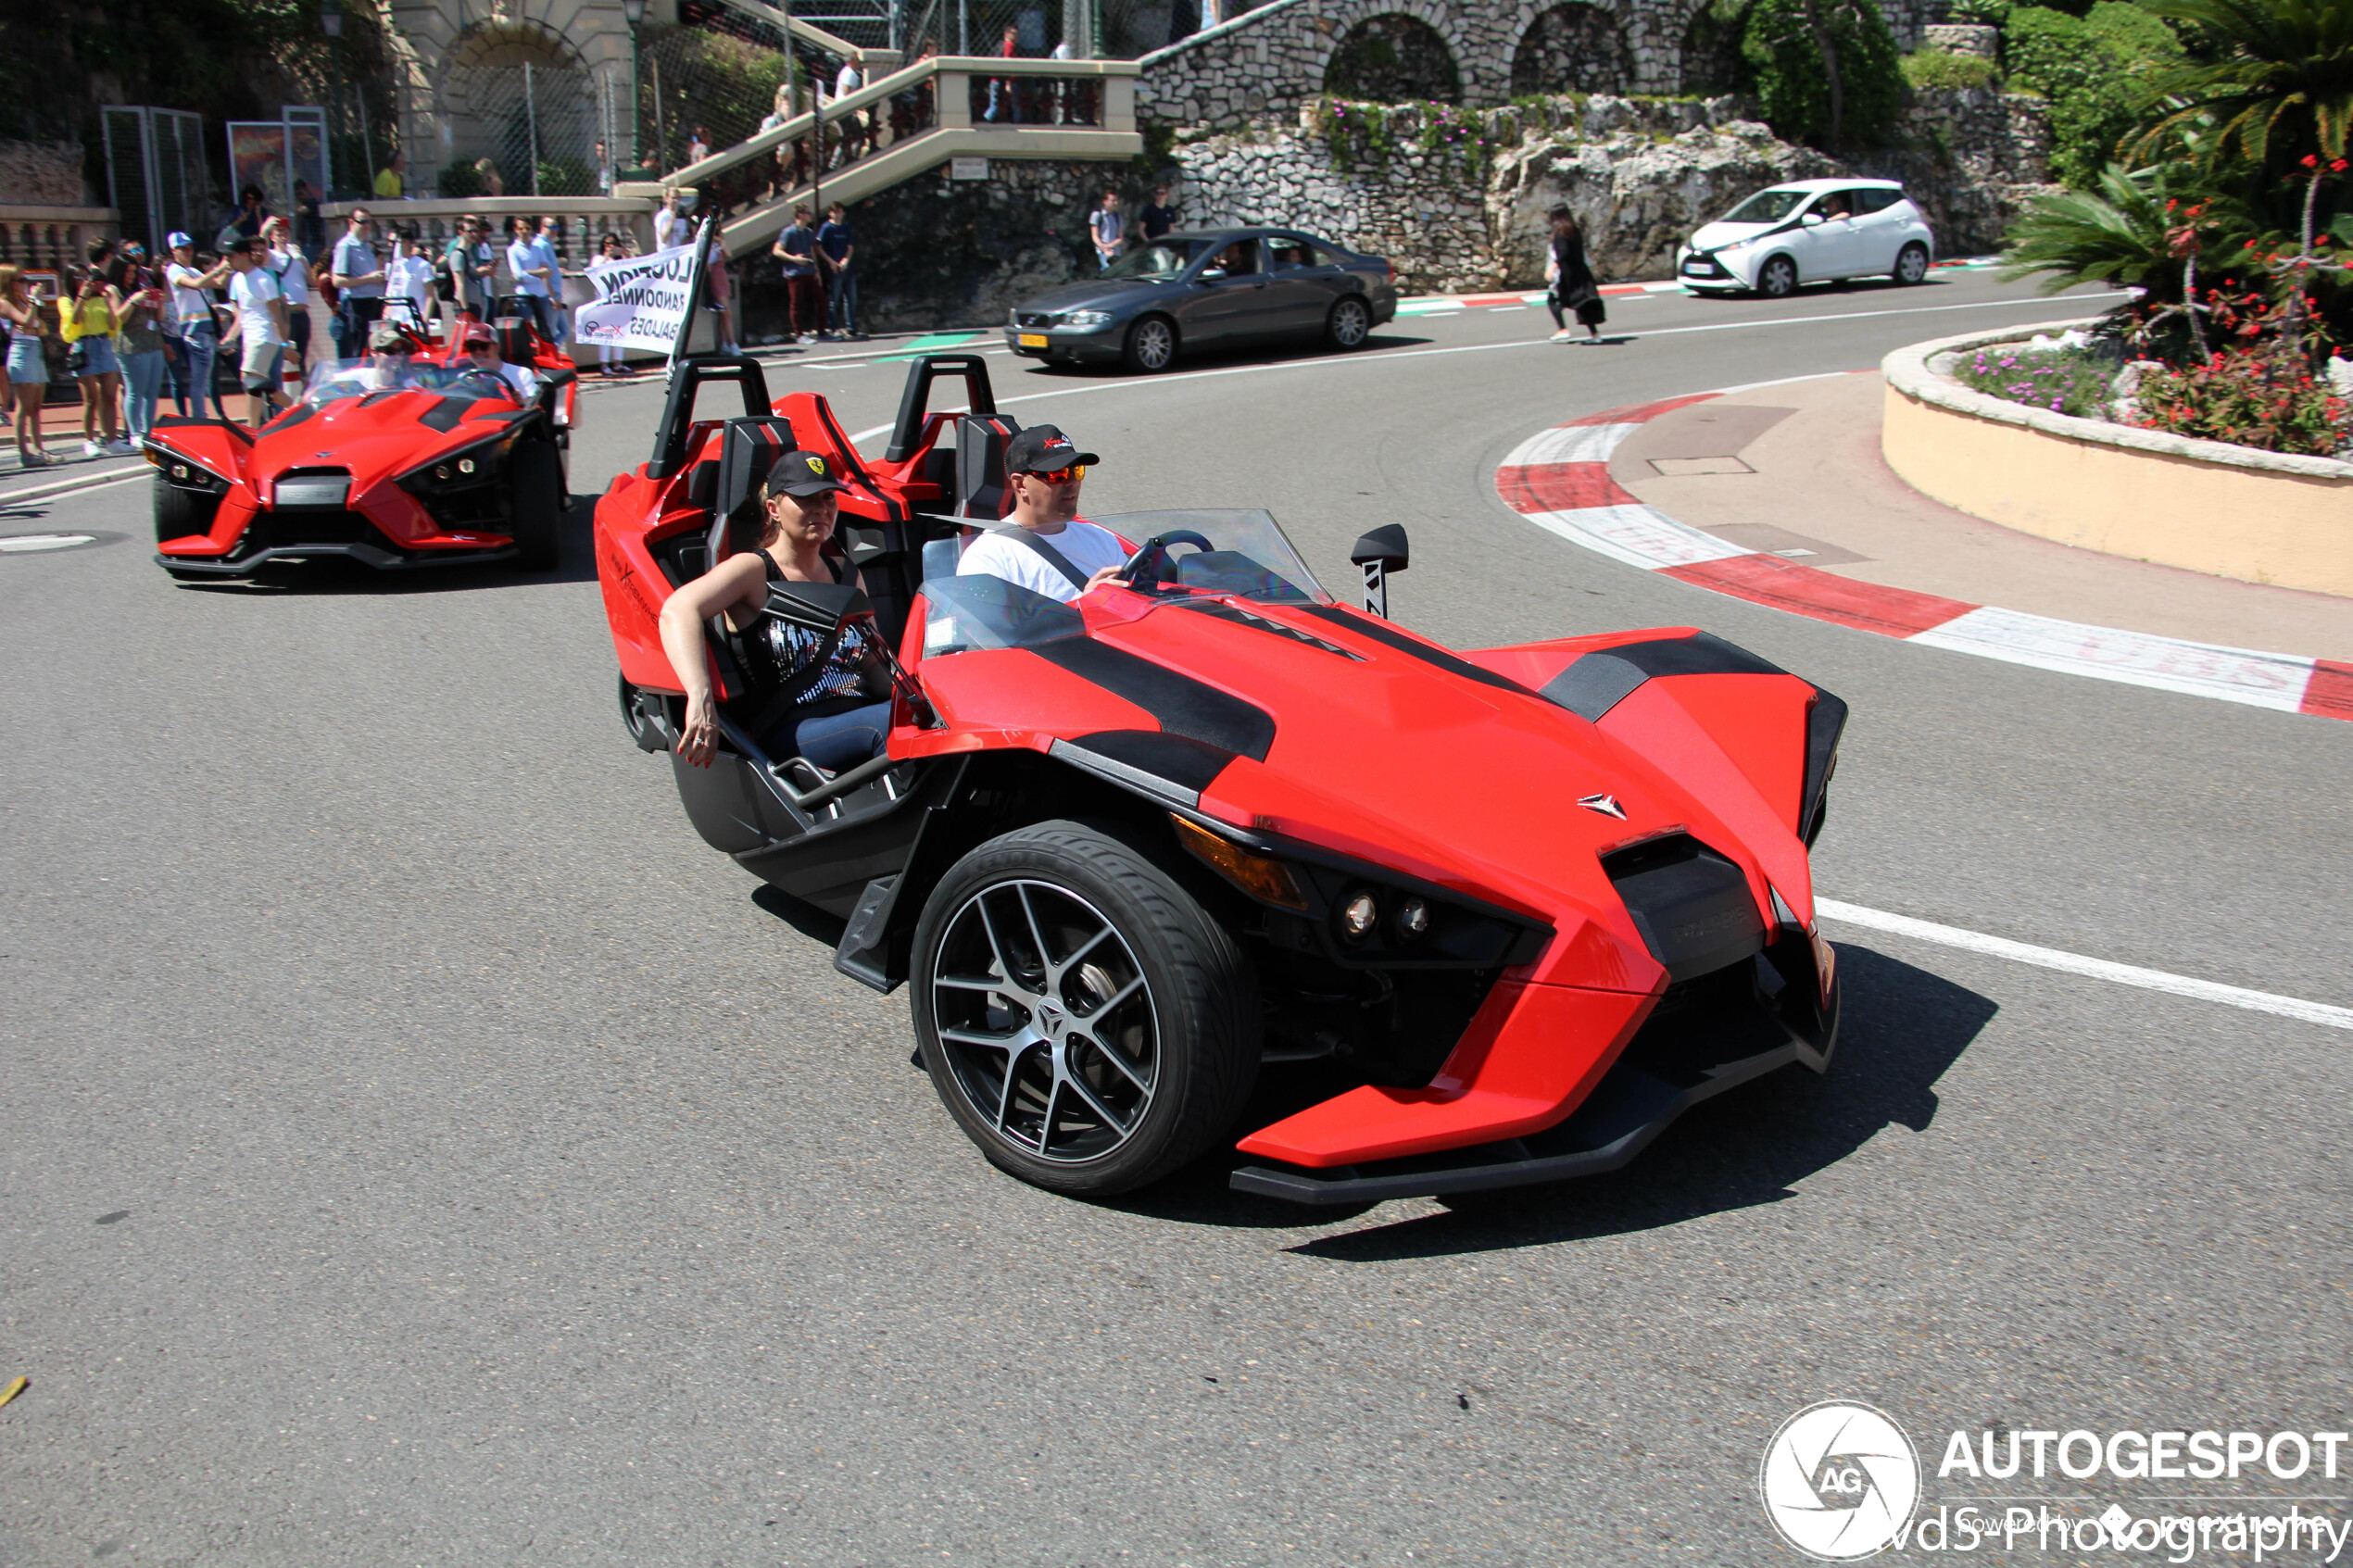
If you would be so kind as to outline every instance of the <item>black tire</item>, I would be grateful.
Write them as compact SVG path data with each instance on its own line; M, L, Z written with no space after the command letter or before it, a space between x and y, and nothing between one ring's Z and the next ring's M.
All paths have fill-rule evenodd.
M1326 325L1326 340L1331 347L1344 351L1358 348L1368 339L1372 325L1370 309L1362 298L1348 295L1332 305Z
M1125 341L1123 356L1126 368L1131 371L1143 374L1160 373L1173 366L1177 356L1178 344L1175 324L1166 318L1154 315L1142 318L1131 325Z
M1919 284L1924 281L1930 267L1930 254L1925 245L1914 242L1905 245L1899 255L1892 276L1896 284L1907 286Z
M171 485L160 473L153 479L153 513L157 544L194 533L209 533L218 508L218 498Z
M1773 299L1785 298L1794 293L1798 284L1797 270L1793 261L1786 255L1775 255L1764 263L1757 275L1755 293L1764 297Z
M512 474L512 535L518 549L518 564L527 571L548 571L557 567L560 551L559 531L563 510L563 483L560 458L550 443L541 439L526 439L514 454Z
M975 848L931 892L914 935L912 1007L920 1057L950 1114L992 1163L1027 1183L1066 1194L1103 1198L1149 1185L1200 1155L1228 1132L1254 1085L1261 1048L1255 979L1241 947L1178 883L1103 827L1059 820L1004 834Z

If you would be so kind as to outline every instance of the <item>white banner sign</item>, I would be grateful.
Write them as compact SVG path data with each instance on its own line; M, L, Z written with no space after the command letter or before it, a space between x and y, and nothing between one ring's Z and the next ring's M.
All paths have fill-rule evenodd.
M583 345L635 347L667 353L673 349L690 307L697 247L690 244L627 258L591 264L585 274L598 297L573 311L573 339Z

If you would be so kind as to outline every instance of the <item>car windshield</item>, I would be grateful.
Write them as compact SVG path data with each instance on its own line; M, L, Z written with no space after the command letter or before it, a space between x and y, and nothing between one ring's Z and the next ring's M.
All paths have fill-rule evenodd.
M502 396L517 402L513 389L496 372L466 365L453 367L419 358L371 357L366 358L320 361L313 364L306 382L303 404L312 407L382 391L414 389L474 397Z
M1268 511L1263 510L1169 510L1113 515L1089 520L1137 545L1142 559L1130 586L1165 604L1226 595L1268 604L1333 604ZM928 577L922 587L926 606L925 650L926 659L973 649L1036 646L1088 634L1082 610L985 573Z
M1145 245L1128 252L1102 273L1101 277L1159 281L1173 278L1206 247L1207 242L1162 241Z
M1731 222L1773 222L1781 220L1806 203L1815 193L1804 190L1783 189L1768 189L1754 195L1729 213L1721 221Z

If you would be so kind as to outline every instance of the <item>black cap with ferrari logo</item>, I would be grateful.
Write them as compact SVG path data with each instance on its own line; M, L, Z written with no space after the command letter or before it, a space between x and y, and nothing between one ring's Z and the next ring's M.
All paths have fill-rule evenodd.
M798 497L806 497L832 492L845 492L849 488L833 476L828 459L821 454L797 449L780 456L772 466L766 486L768 495L786 494Z
M1072 441L1055 425L1041 424L1026 427L1016 433L1007 445L1006 461L1008 473L1052 472L1076 466L1094 466L1101 460L1094 454L1078 451Z

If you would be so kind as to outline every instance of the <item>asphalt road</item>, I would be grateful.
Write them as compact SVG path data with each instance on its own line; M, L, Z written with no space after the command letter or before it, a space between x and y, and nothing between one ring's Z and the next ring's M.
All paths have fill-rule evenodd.
M1826 1080L1793 1071L1694 1112L1621 1174L1485 1204L1311 1213L1227 1192L1216 1166L1122 1205L1088 1206L1022 1187L984 1164L910 1065L906 1001L861 989L686 824L664 765L624 741L582 508L553 579L485 571L404 583L323 574L290 589L179 588L149 562L146 493L139 484L0 510L0 532L95 531L94 546L0 558L0 655L15 670L0 860L0 1377L32 1380L0 1413L0 1564L605 1564L1792 1562L1756 1501L1758 1457L1778 1423L1813 1400L1851 1396L1885 1409L1935 1463L1950 1428L2347 1428L2349 1034L1869 933L1842 931L1846 1035ZM1976 273L1784 301L1613 300L1613 346L1554 347L1537 310L1404 320L1359 356L1259 355L1149 382L998 366L1000 398L1102 453L1088 508L1269 505L1335 586L1356 533L1405 522L1416 563L1391 588L1402 621L1463 646L1649 623L1703 625L1840 693L1855 710L1816 875L1830 897L2088 955L2342 1005L2353 1003L2353 726L2035 671L1786 617L1586 555L1501 507L1491 470L1520 438L1577 413L1678 393L1870 365L1901 342L2070 312ZM659 399L644 385L585 398L575 487L644 459ZM851 431L889 420L904 366L799 356L775 380L828 393ZM2170 1486L2178 1493L2346 1498L2340 1478ZM2053 1478L2009 1490L2128 1503L2166 1485ZM2003 1490L1931 1475L1931 1505Z

